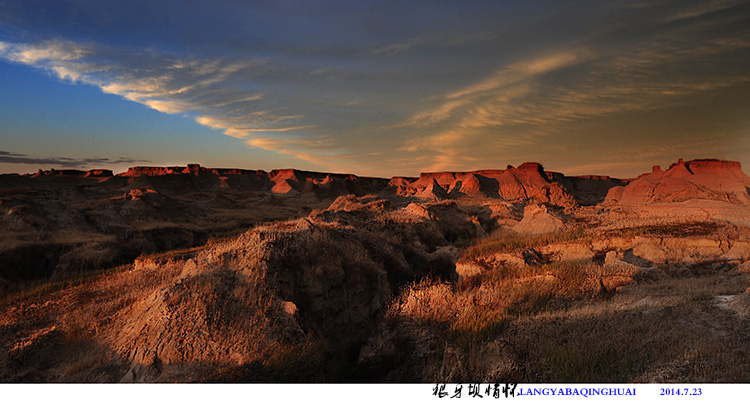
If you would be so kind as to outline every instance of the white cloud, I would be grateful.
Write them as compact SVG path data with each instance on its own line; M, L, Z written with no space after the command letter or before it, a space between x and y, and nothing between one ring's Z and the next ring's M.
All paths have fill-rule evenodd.
M162 100L154 99L148 99L141 102L151 108L160 112L168 114L172 114L183 113L190 110L190 106L188 104L177 101Z
M236 90L230 76L247 69L256 69L264 65L264 61L249 60L224 62L216 59L203 61L195 58L175 58L164 55L142 62L133 69L126 66L140 56L117 52L115 57L102 58L109 50L62 41L50 41L37 44L15 44L0 42L0 57L13 62L29 65L46 71L61 79L98 86L104 93L117 95L163 113L172 114L197 112L196 122L214 129L222 130L228 136L244 139L256 133L276 133L310 129L312 125L283 125L301 120L301 115L275 114L271 110L248 107L248 104L263 99L263 92ZM304 138L296 143L303 147ZM244 81L248 78L240 77L238 81Z
M49 41L42 44L36 45L26 45L10 46L11 51L10 60L27 64L34 64L43 61L66 61L79 60L91 52L87 47L67 41Z

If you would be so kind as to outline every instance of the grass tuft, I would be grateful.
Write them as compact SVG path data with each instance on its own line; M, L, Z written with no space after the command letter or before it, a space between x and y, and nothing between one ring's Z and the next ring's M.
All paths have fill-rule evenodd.
M588 238L592 236L589 232L582 228L578 227L552 233L540 235L525 235L505 232L501 231L478 241L471 246L465 249L462 256L463 259L470 260L493 254L500 252L505 252L520 249L537 247L554 243L580 240Z

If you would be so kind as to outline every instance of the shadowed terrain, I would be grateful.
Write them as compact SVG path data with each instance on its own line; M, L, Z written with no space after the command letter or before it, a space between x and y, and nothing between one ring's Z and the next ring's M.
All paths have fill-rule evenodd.
M665 171L658 168L631 181L598 176L568 177L531 162L502 170L424 173L417 178L382 179L291 170L257 171L187 167L137 167L116 175L108 171L41 171L33 175L0 175L0 284L3 294L0 317L0 380L7 382L433 382L437 381L670 382L750 382L748 333L750 328L750 180L737 163L714 160L680 161Z

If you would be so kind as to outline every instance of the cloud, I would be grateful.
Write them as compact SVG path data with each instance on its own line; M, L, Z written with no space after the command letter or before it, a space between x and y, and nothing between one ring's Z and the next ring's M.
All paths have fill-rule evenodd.
M528 95L531 91L532 82L539 76L582 62L590 57L585 49L578 49L564 52L557 51L552 54L539 56L520 62L498 68L487 78L479 82L442 96L443 102L436 108L419 113L410 119L406 124L421 126L432 124L448 119L457 123L459 127L471 123L475 126L494 125L498 124L499 117L495 116L494 122L487 122L475 119L485 116L489 119L487 110L499 105L506 107L512 102ZM466 112L457 114L463 116L457 122L454 113L458 110L471 110L472 117L465 117Z
M627 114L640 114L697 102L701 94L750 84L750 74L741 66L750 64L750 56L739 57L750 49L750 34L745 30L735 35L706 36L702 42L695 42L696 32L717 30L727 19L701 21L698 27L690 24L662 30L659 35L609 49L604 39L595 36L558 47L552 51L501 65L484 78L471 84L425 101L428 108L397 124L394 128L419 128L420 136L404 140L402 149L415 153L435 154L435 164L447 167L463 167L479 154L488 157L487 152L493 150L516 152L533 148L550 148L544 145L564 143L562 124L582 121L591 123L606 117ZM719 64L720 60L735 60L729 64Z
M285 129L273 128L272 124L292 121L300 117L292 115L277 115L267 111L253 111L249 104L263 99L262 91L241 89L244 87L255 87L252 72L241 73L264 65L262 60L228 61L213 59L203 60L187 57L179 57L153 52L145 57L140 50L132 54L98 45L82 45L67 41L54 40L35 44L17 44L0 42L0 57L13 62L26 64L47 71L60 79L97 86L105 93L117 95L160 112L168 114L211 113L221 115L221 119L213 119L210 127L224 130L231 136L246 135L256 131L286 131L310 126L289 126ZM204 116L199 116L196 121L203 124Z
M29 155L5 151L0 151L0 163L17 164L27 164L50 165L54 165L66 167L79 168L102 165L101 166L123 164L146 163L151 161L122 157L113 159L109 158L80 158L58 157L47 157L41 158L27 156Z
M143 104L153 109L163 113L170 114L174 114L186 112L191 110L192 108L190 104L185 102L168 100L152 99L140 100L142 99L136 99L132 101L139 101Z
M405 52L412 48L414 44L406 43L395 43L397 44L392 44L368 51L363 55L370 56L392 55Z
M163 113L192 115L195 121L234 138L247 139L261 133L299 132L314 129L312 124L299 124L303 116L283 113L287 106L269 109L282 103L277 99L263 105L264 92L256 81L260 76L254 70L264 67L266 62L259 59L236 60L200 59L189 57L177 57L152 51L144 57L142 51L129 55L126 50L113 50L101 45L85 45L56 40L33 44L17 44L0 42L0 57L13 62L26 64L46 71L63 80L98 86L104 93L117 95ZM297 149L277 148L273 150L307 160L312 156L307 151L305 133L298 133ZM58 163L53 158L39 163ZM313 141L309 141L311 147L317 144Z
M243 20L240 26L210 6L211 21L228 21L220 35L210 29L187 35L178 42L146 41L147 46L113 45L105 40L79 41L0 42L0 58L38 68L63 81L98 86L101 90L166 114L181 115L209 128L241 140L250 148L260 148L304 159L320 169L341 167L350 172L362 168L394 172L504 166L503 160L529 158L577 140L590 149L608 119L627 116L621 122L638 122L660 109L701 103L702 99L750 84L750 34L737 1L688 1L612 2L541 3L532 7L498 2L466 3L457 14L454 6L408 5L410 11L394 16L380 8L385 27L373 27L369 19L348 18L341 25L331 24L333 15L353 17L344 9L327 16L306 16L302 25L299 10L268 11L276 19L257 21L270 15L249 7L255 25ZM189 48L191 54L173 52ZM30 34L19 38L39 38Z
M19 62L31 65L48 61L69 61L80 60L91 52L88 48L69 41L48 41L48 42L35 46L24 45L16 46L9 44L4 44L3 50L10 53L9 59Z
M496 71L488 78L478 83L450 94L445 97L448 99L456 99L474 96L489 91L493 91L503 88L508 85L526 80L533 77L570 66L576 63L580 63L585 59L588 52L584 49L557 52L551 54L538 56L522 62L502 67Z
M676 13L671 15L664 19L665 22L669 22L702 16L702 15L723 10L742 4L744 0L709 0L711 1L702 2L695 5L691 5L686 8L681 10Z

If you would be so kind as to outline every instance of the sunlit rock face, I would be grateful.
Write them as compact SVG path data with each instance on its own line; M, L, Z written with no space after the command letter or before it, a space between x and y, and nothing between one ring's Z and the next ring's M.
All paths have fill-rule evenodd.
M688 161L680 160L665 171L656 165L651 173L642 175L624 187L615 187L610 190L605 200L605 204L638 205L653 203L673 203L691 200L713 200L746 205L750 204L750 197L747 192L750 188L750 177L743 173L739 162L704 159Z
M468 172L446 172L422 173L418 179L408 184L404 178L394 178L391 183L397 189L397 193L404 196L413 196L437 199L470 197L471 198L491 198L509 201L547 203L567 207L576 205L575 199L565 188L561 183L555 182L550 179L541 164L535 163L525 163L516 168L510 166L505 170L483 170Z

